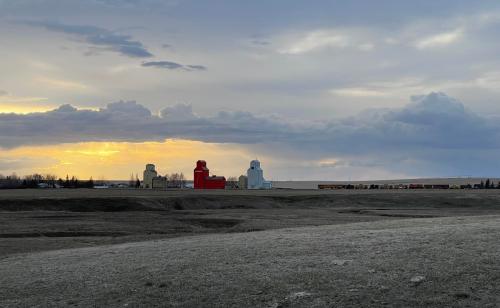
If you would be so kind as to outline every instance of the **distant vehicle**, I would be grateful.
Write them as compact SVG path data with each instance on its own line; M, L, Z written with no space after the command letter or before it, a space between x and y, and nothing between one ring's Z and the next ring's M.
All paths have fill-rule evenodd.
M110 187L106 185L95 185L94 188L97 189L107 189Z

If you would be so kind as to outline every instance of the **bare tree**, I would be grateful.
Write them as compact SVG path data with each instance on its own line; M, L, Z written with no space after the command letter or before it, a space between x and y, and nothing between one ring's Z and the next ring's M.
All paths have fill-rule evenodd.
M180 187L179 182L180 175L177 173L173 173L168 176L168 186L172 188L178 188Z
M179 178L181 187L180 185L180 188L185 188L186 186L186 180L184 175L181 171Z
M131 173L128 186L131 188L135 186L136 180L134 177L134 175L135 174Z
M57 180L57 176L52 174L46 174L45 177L45 181L50 187L54 188Z
M226 183L226 187L231 189L235 189L238 188L238 178L234 176L231 176L227 178Z
M141 186L141 182L137 173L136 172L135 179L135 188L140 188Z

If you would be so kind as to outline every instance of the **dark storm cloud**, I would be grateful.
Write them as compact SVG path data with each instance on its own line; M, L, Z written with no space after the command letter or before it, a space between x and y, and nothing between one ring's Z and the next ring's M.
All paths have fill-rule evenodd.
M247 112L220 112L212 116L201 117L193 113L190 105L176 105L165 108L157 116L143 106L134 102L120 102L112 103L97 111L89 110L79 110L67 104L49 112L25 114L0 114L0 147L10 148L27 145L52 144L91 141L162 141L167 138L181 138L209 142L259 145L277 153L285 148L298 153L309 160L324 157L343 157L343 163L335 163L327 167L338 168L345 166L372 164L382 165L399 170L426 170L448 172L455 170L466 172L500 170L496 157L500 146L500 122L498 118L481 116L465 108L460 102L441 93L432 93L425 96L415 96L405 108L367 111L356 116L317 123L298 123L271 116L260 116ZM423 165L416 167L422 159L426 161L427 170Z
M142 63L142 66L145 67L153 67L166 69L170 69L170 70L183 68L184 66L178 63L173 62L169 61L153 61L149 62L146 62Z
M119 34L109 30L93 26L85 25L72 25L50 22L28 22L29 25L42 27L48 30L68 34L93 46L105 48L129 57L142 58L152 57L153 56L144 46L141 42L133 40L130 35Z
M136 141L161 140L171 137L186 138L214 142L255 143L280 142L342 153L355 153L359 151L375 151L392 149L431 148L469 149L474 147L483 149L500 148L500 122L493 118L480 116L468 110L459 102L441 93L432 93L428 95L413 97L412 102L404 108L365 112L357 116L313 124L304 123L300 124L269 116L258 116L248 112L220 112L213 116L201 117L193 113L190 105L176 105L165 108L157 115L152 114L147 108L135 102L121 102L112 103L97 111L89 110L79 110L69 105L63 105L57 109L43 113L19 114L0 114L0 146L5 147L13 147L28 144L36 144L85 141L94 140L121 140Z
M163 69L174 70L180 69L190 71L203 71L208 69L204 66L200 65L185 65L174 62L168 61L152 61L148 62L143 62L141 65L144 67L151 67Z
M201 65L186 65L185 67L189 70L199 70L203 71L208 69L205 66Z

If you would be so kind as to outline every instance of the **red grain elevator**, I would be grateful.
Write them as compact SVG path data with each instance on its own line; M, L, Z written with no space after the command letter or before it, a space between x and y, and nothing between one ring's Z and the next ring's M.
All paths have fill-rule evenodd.
M202 160L198 160L196 166L194 170L194 189L225 189L226 181L225 177L221 176L209 176L209 170L206 166L206 161Z

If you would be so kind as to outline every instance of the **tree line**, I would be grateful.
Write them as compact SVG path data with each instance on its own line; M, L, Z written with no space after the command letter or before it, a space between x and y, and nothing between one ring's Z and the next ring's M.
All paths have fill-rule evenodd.
M480 183L478 188L483 189L496 189L494 188L500 189L500 182L495 185L495 183L489 179L488 178L485 182L483 181Z
M68 175L63 179L51 174L41 175L43 174L34 174L28 175L21 177L14 173L6 176L0 174L0 189L12 189L35 188L93 188L96 184L92 177L88 180L81 180L74 176L69 177Z

